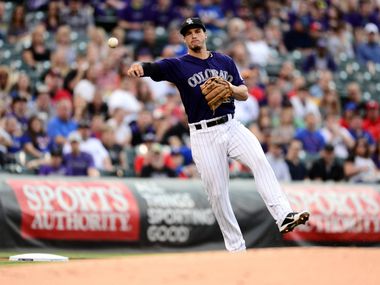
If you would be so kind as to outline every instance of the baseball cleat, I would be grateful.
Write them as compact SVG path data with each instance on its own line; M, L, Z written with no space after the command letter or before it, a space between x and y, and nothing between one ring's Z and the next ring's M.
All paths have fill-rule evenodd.
M288 214L283 222L280 227L280 232L284 234L291 232L297 226L301 224L305 224L308 220L310 215L307 211L304 211L300 212L293 212Z

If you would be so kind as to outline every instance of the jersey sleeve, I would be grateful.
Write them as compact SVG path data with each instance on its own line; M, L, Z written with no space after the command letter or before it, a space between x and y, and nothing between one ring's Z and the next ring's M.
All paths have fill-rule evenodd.
M159 68L155 68L156 71L150 75L149 76L155 81L164 81L162 80L168 81L174 83L178 81L180 72L179 71L179 67L177 63L178 60L174 58L170 58L172 59L166 59L160 60L154 63L154 65Z
M230 73L233 77L233 81L231 83L236 86L239 86L244 84L244 81L239 72L235 63L232 59L233 58L228 57L228 58L230 62Z

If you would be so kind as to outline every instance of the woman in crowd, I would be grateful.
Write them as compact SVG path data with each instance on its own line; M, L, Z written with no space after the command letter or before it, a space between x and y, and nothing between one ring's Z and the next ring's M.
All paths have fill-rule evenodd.
M344 170L346 178L351 182L359 183L364 182L370 182L374 183L380 181L380 172L377 168L374 162L370 156L370 148L367 140L363 139L358 139L353 149L351 156L345 161L344 166Z

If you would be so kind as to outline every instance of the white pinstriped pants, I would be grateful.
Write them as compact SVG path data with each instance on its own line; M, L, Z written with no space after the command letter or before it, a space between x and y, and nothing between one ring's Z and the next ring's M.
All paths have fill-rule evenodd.
M276 178L274 173L267 160L259 142L252 132L235 119L230 119L229 122L204 129L206 121L199 122L203 125L202 129L196 130L193 124L189 124L192 155L195 163L199 172L211 206L224 238L225 246L228 251L240 251L245 250L245 242L239 226L231 206L229 195L229 170L228 159L229 157L237 160L249 167L254 175L257 189L264 201L269 211L278 225L281 224L287 214L292 211L290 204L285 194L282 190Z

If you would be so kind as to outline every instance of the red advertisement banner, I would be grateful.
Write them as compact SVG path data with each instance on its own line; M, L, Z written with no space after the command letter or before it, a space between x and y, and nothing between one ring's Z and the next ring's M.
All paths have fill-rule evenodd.
M326 241L355 242L380 242L380 193L373 187L369 185L363 185L317 184L305 184L296 185L285 185L284 188L295 211L306 209L310 211L311 215L307 226L297 227L294 232L284 236L285 240Z
M97 241L101 240L118 241L135 241L139 239L140 229L140 218L138 204L132 193L125 184L116 182L87 181L83 182L54 180L48 181L24 180L8 180L7 182L14 192L21 209L21 233L24 238L56 239L65 240L90 240Z

